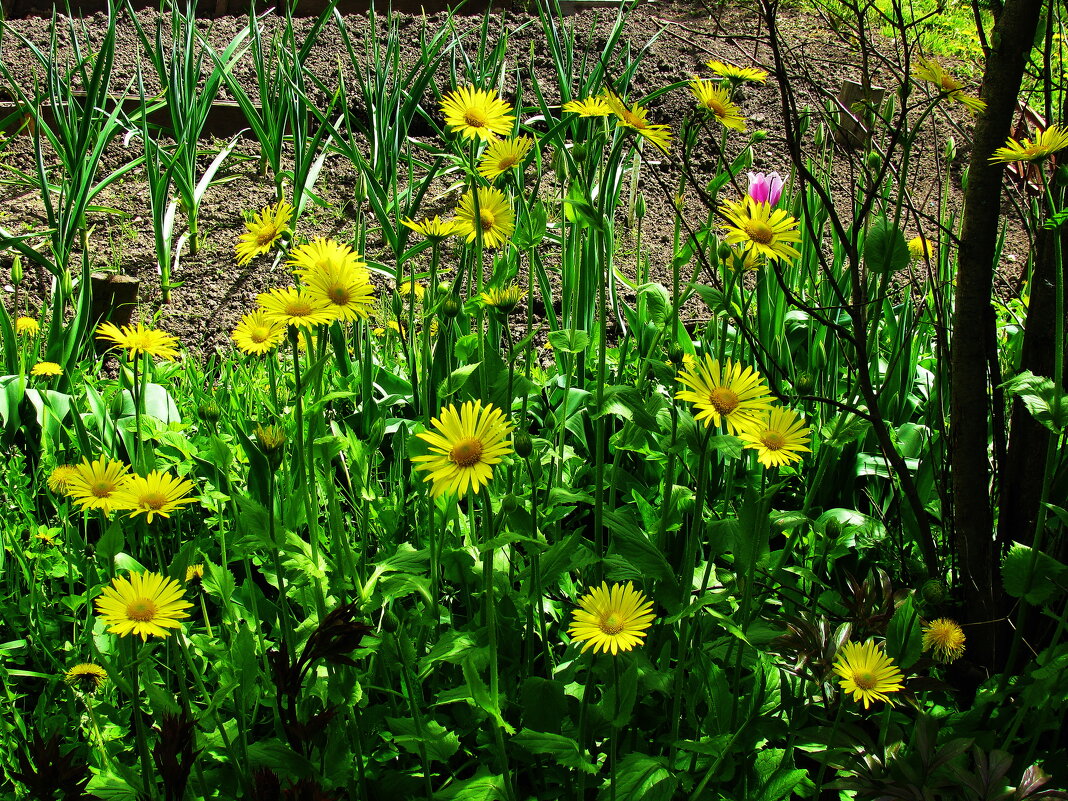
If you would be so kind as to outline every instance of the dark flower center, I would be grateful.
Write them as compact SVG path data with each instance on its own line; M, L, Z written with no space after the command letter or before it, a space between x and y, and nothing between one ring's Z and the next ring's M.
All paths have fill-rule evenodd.
M759 244L768 245L773 241L774 233L770 225L760 220L750 220L746 222L744 229L749 239Z
M877 682L875 675L869 671L855 671L853 677L853 682L859 689L869 691L875 689Z
M131 602L127 605L126 614L129 619L139 622L144 622L153 620L158 611L156 606L150 599L142 598Z
M780 432L772 431L768 431L763 434L762 439L763 444L770 450L776 451L782 449L786 444L786 438Z
M482 443L477 439L472 437L468 437L455 444L449 454L449 459L460 468L468 468L480 462L483 451Z
M711 404L720 415L727 416L737 408L739 404L739 397L735 392L726 387L717 387L709 393L709 401Z
M486 115L479 109L470 108L465 111L463 119L466 125L473 128L482 128L486 127L488 120Z

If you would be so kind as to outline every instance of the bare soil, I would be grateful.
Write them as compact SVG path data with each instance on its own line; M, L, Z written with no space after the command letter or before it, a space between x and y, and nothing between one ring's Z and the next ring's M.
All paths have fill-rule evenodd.
M111 187L97 201L129 215L93 215L89 252L92 267L131 275L141 280L139 319L152 319L201 355L230 348L228 335L240 316L253 308L257 293L292 282L289 273L266 256L243 268L234 267L234 246L244 229L243 215L273 202L273 184L257 175L258 144L244 138L206 195L201 211L202 246L196 256L183 253L169 304L161 303L145 179L137 170ZM642 4L628 16L624 37L634 49L646 50L627 95L635 99L693 75L710 75L704 63L711 58L773 70L765 23L753 9L735 5L711 8L691 2ZM836 94L843 78L860 79L863 60L854 43L819 18L794 9L780 11L779 29L799 107L814 112L807 139L815 137L827 99ZM915 214L907 221L908 234L945 239L936 231L940 208L959 209L960 169L967 163L969 118L961 109L949 106L931 119L931 132L917 142L907 181ZM653 280L669 284L674 239L675 195L683 170L676 156L661 158L647 147L640 188L648 205L640 243ZM297 226L299 237L329 236L352 242L356 237L358 172L342 155L330 155L314 190L329 203L326 208L310 207ZM754 169L789 173L778 79L774 74L765 84L745 87L741 105L751 127L768 135L753 147ZM555 74L537 16L507 11L494 19L508 34L509 63L521 73L532 69L543 85L554 85ZM0 57L25 85L33 84L35 60L13 31L46 48L49 36L49 20L32 18L5 22ZM322 30L305 65L329 86L337 86L339 65L346 86L353 87L364 65L349 63L336 25ZM14 185L0 186L0 225L19 233L44 228L43 206L35 193ZM113 85L120 88L135 80L140 63L148 93L160 88L143 56L133 23L124 15L118 22L119 43ZM730 159L748 142L745 136L734 134L722 141L718 131L704 129L688 168L699 185L711 178L722 142ZM864 155L842 151L828 188L840 211L849 209L856 185L863 180ZM566 19L580 42L598 52L606 40L615 11L588 10ZM1018 225L1011 232L1003 257L1000 293L1012 294L1029 245ZM692 110L692 98L684 86L653 101L649 119L677 126ZM421 31L437 31L447 18L440 14L423 16L395 15L412 59L417 58ZM34 312L47 303L51 276L28 265L19 313ZM0 148L0 166L32 171L33 151L29 136L13 136ZM223 48L248 21L241 16L202 22L202 33L216 48ZM872 81L894 90L901 82L892 58L876 51L867 58ZM108 148L101 170L110 171L143 152L136 137L127 147L117 140ZM620 220L619 268L634 276L636 233ZM454 22L472 59L481 17L455 17ZM343 18L352 39L360 43L372 34L367 17ZM946 136L954 136L958 150L947 180L938 155ZM99 40L107 20L100 14L85 20L83 36L89 47ZM695 223L708 215L697 193L688 189L683 200ZM11 310L10 255L1 255L0 276L5 301ZM234 73L244 86L255 87L253 64L245 57ZM373 235L367 245L369 259L389 264L392 255L376 248ZM155 30L156 13L143 10L137 16L145 31ZM222 142L205 142L202 160L206 167ZM295 20L298 37L306 36L314 21ZM706 313L696 301L685 312L692 320ZM446 69L438 79L441 92L450 89ZM446 197L430 212L447 212L451 201ZM515 70L507 75L506 98L514 87ZM437 114L436 98L427 96L423 105ZM412 136L426 138L427 131L412 131ZM380 41L386 26L377 26Z

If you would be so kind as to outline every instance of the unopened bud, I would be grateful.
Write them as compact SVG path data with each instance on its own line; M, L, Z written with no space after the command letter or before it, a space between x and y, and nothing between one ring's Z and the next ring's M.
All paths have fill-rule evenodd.
M635 201L634 214L637 219L643 219L646 214L646 202L643 194L639 193Z
M921 586L920 595L925 602L933 604L940 604L945 601L948 595L948 589L942 581L937 579L929 579Z
M20 255L15 255L13 261L11 269L11 278L13 286L19 286L23 280L23 274L22 259Z
M529 457L533 450L533 444L531 436L525 432L518 432L514 434L512 444L516 455L524 459Z
M720 262L729 262L733 256L733 251L731 247L724 242L721 242L718 247L717 254L719 258Z
M767 137L767 132L763 130L755 130L751 135L751 143L760 143L764 141Z
M793 383L794 389L798 395L811 395L815 386L815 381L813 376L807 372L801 372L796 377Z
M280 426L272 425L267 426L257 425L254 431L254 436L260 449L272 470L277 470L281 463L287 438L284 430Z
M60 278L60 290L62 298L69 298L73 293L73 277L69 268L62 271Z
M683 364L685 357L685 352L683 348L675 342L668 349L668 359L671 364L679 368Z
M501 506L502 511L507 512L514 512L520 505L517 496L511 493L507 493L502 499Z
M947 162L952 162L955 160L957 153L957 148L954 136L950 136L946 142L944 150L944 157Z
M880 169L882 162L881 156L875 152L870 152L867 156L866 160L868 168L875 172Z
M454 318L459 314L462 308L462 305L459 299L455 295L449 296L451 297L446 298L442 305L441 311L444 316L449 319Z
M221 417L222 412L217 402L211 398L202 402L197 409L197 414L200 420L213 426Z

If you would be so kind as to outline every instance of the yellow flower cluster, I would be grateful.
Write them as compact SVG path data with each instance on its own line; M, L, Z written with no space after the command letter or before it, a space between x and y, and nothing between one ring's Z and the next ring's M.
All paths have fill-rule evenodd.
M92 461L85 459L78 465L60 465L53 470L48 480L48 486L55 492L64 494L74 500L83 511L98 509L106 516L115 511L127 511L130 518L143 514L150 524L156 516L167 517L183 505L195 502L197 498L188 496L194 488L191 482L158 470L152 470L145 476L130 473L129 466L120 461L101 456Z
M720 361L707 354L679 373L677 380L687 388L676 393L675 398L692 403L697 411L695 419L709 425L724 426L728 433L736 436L743 441L745 448L756 450L758 461L767 468L779 467L801 460L803 452L809 452L810 429L804 427L804 418L791 410L773 405L773 399L763 379L756 370L729 359L721 366Z

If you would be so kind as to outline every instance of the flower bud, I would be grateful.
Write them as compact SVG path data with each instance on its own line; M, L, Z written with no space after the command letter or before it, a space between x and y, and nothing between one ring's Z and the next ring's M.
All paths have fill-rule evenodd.
M204 422L213 425L218 422L221 417L222 412L217 402L212 399L208 399L199 404L197 411L198 418Z
M23 273L22 260L20 255L15 255L13 261L11 269L11 280L13 285L17 287L23 282Z
M502 498L501 507L502 511L507 512L514 512L520 505L519 501L516 495L509 493Z
M944 157L947 162L952 162L955 160L957 153L957 148L954 136L950 136L946 142L944 150Z
M763 130L755 130L751 135L751 142L755 144L763 142L767 137L767 132Z
M636 198L634 209L634 216L639 220L644 218L646 214L646 202L643 194L639 193Z
M61 296L65 299L70 297L73 293L73 276L69 268L68 269L64 269L60 277L60 290Z
M822 148L826 142L827 136L827 132L825 124L821 122L817 127L814 136L814 143L817 148Z
M281 463L287 438L284 430L280 426L272 425L265 426L257 425L254 430L254 436L260 449L272 470L277 470Z
M815 379L809 372L801 372L795 378L793 384L795 391L798 395L810 395L813 391L815 387Z
M866 162L869 169L873 171L876 171L880 169L882 162L881 156L875 152L869 152L866 158Z
M726 242L721 242L718 247L717 254L719 258L720 262L730 262L733 256L732 248Z
M462 305L459 299L454 294L445 299L442 305L441 312L447 318L451 319L456 317L460 312L462 308Z
M944 583L938 579L929 579L921 586L920 593L921 597L925 602L936 605L944 602L948 595L948 589Z
M517 456L525 459L529 457L533 450L533 444L531 436L525 432L516 432L513 436L512 445Z
M685 350L677 343L673 343L668 349L668 361L677 368L683 364L685 357Z

